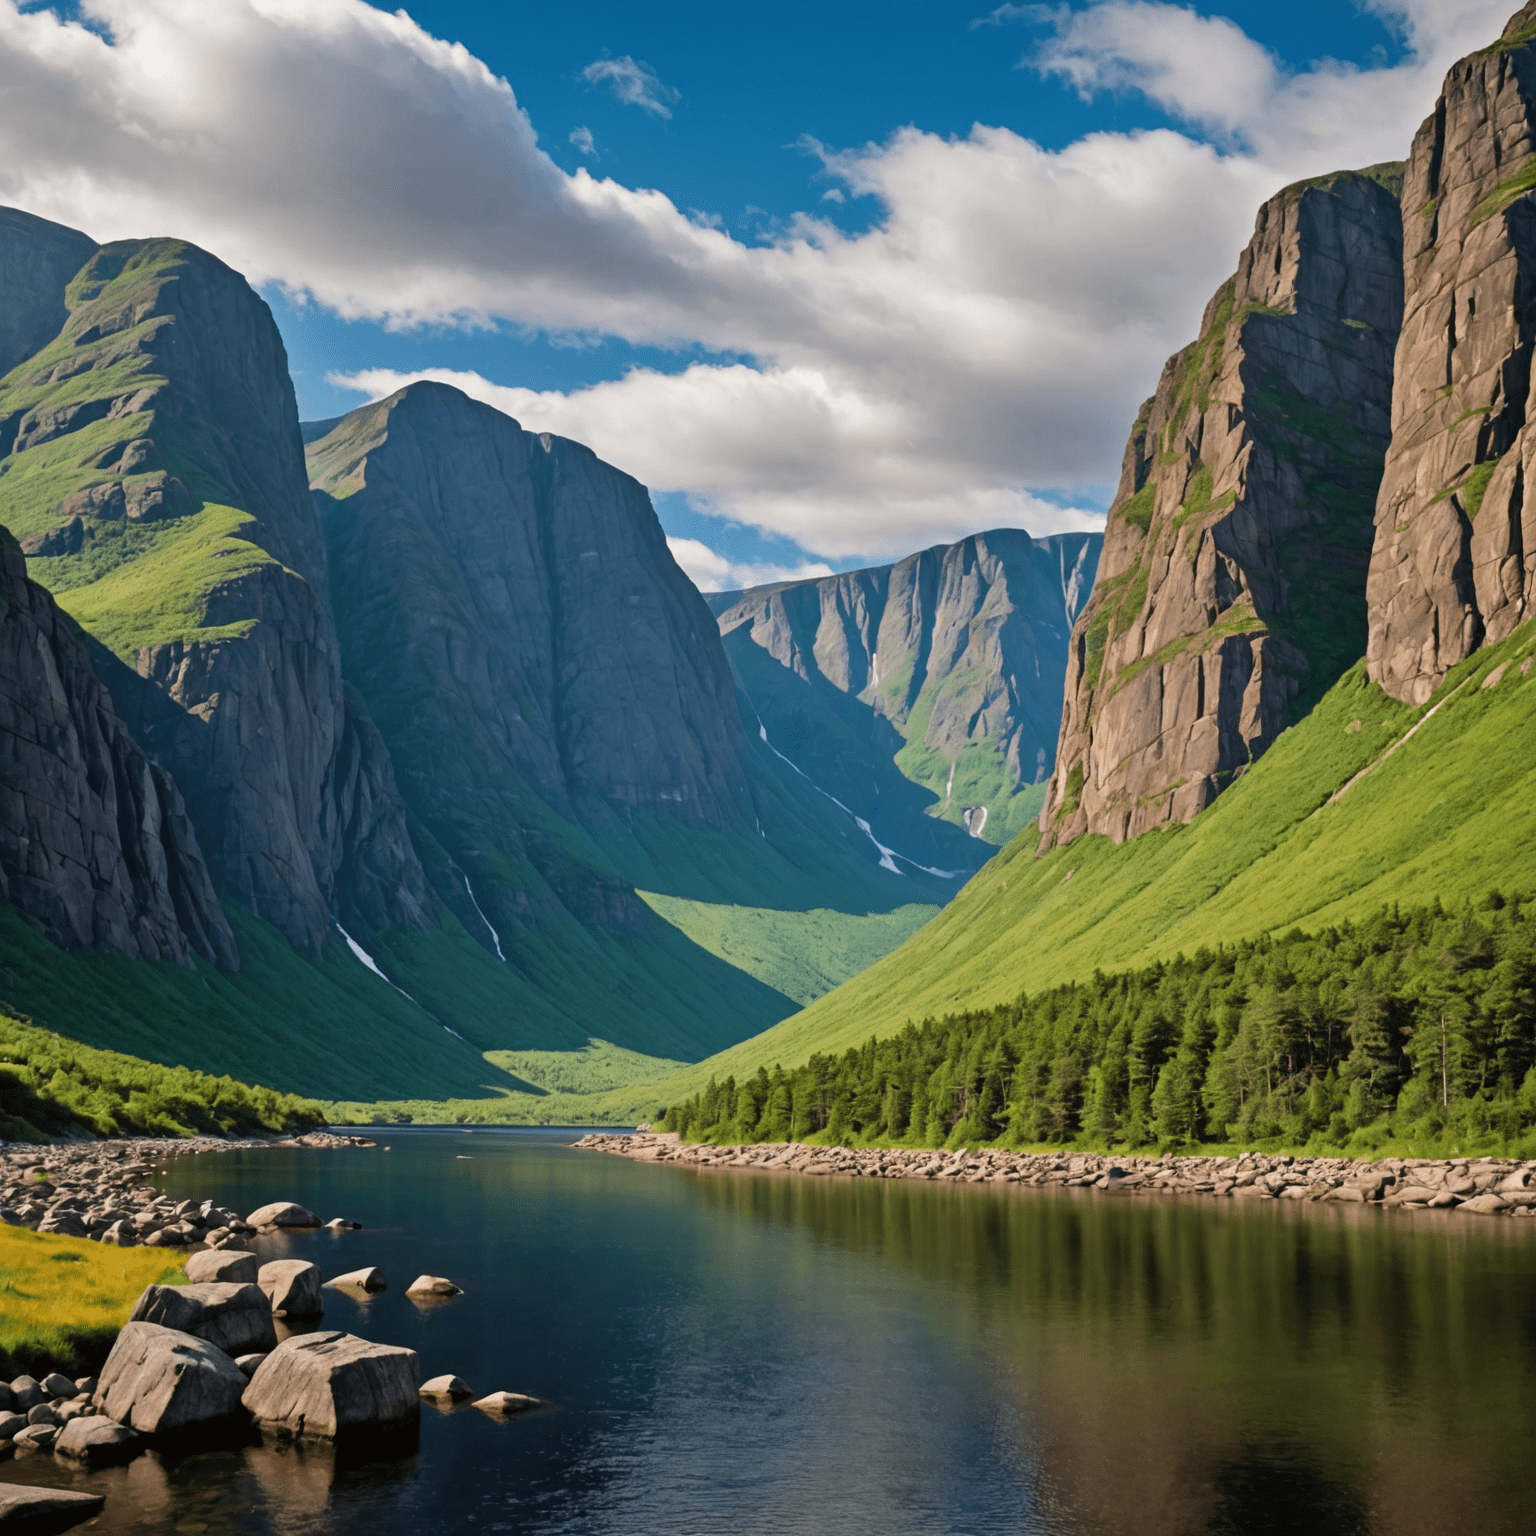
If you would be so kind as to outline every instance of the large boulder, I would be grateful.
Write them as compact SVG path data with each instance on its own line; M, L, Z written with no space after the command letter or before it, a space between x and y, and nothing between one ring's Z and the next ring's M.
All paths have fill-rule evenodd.
M0 1485L0 1532L37 1533L62 1531L96 1515L104 1505L104 1496L64 1489L6 1483Z
M278 1316L306 1317L319 1315L323 1310L320 1270L314 1263L300 1260L277 1260L261 1265L256 1282L269 1300L272 1313Z
M186 1265L186 1272L190 1283L252 1284L257 1282L259 1267L255 1254L243 1251L224 1251L211 1249L192 1254Z
M381 1345L339 1332L319 1332L285 1339L257 1369L243 1396L244 1406L264 1428L285 1436L335 1439L357 1429L401 1427L419 1416L419 1362L415 1352L401 1347Z
M151 1322L130 1322L122 1329L101 1372L94 1402L110 1420L149 1435L216 1426L239 1416L246 1379L228 1355L205 1339Z
M272 1202L251 1213L246 1219L248 1226L255 1228L271 1227L284 1228L301 1228L320 1227L320 1218L306 1208L291 1202Z
M208 1341L230 1356L274 1348L276 1337L269 1298L257 1285L210 1282L183 1286L151 1285L141 1294L130 1320L157 1323Z
M54 1448L56 1455L77 1461L89 1467L108 1465L131 1458L139 1448L142 1439L136 1431L106 1416L74 1417L60 1432Z
M383 1272L375 1266L368 1266L335 1277L331 1280L324 1282L325 1288L370 1292L386 1289L387 1283Z

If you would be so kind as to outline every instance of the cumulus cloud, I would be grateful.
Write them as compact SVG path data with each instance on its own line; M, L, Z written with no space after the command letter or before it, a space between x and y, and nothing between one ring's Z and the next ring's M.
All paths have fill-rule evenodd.
M649 66L626 55L617 59L600 59L588 65L583 71L583 78L591 84L606 84L621 103L636 106L653 115L666 119L672 116L671 108L680 100L680 92L662 82Z
M567 140L585 156L596 156L596 150L594 137L590 129L583 125L577 127L570 132Z
M831 567L822 562L805 562L793 565L733 562L697 539L669 537L667 541L672 554L682 569L702 592L736 591L777 582L808 579L834 574Z
M107 238L174 232L210 248L247 274L350 316L392 323L501 324L701 348L748 362L699 363L675 375L648 369L571 394L503 390L493 399L530 425L578 437L655 487L686 491L694 506L799 540L814 556L888 556L1000 523L1046 532L1085 518L1034 496L1113 479L1128 424L1167 354L1191 336L1208 293L1232 270L1259 201L1291 178L1402 154L1450 59L1498 33L1509 0L1377 0L1410 49L1400 66L1365 71L1327 62L1289 73L1231 24L1175 5L1126 0L1047 12L1034 64L1086 92L1142 90L1188 131L1095 133L1055 151L994 126L949 139L907 127L880 143L822 156L834 188L878 201L880 217L856 236L805 213L767 244L748 244L664 196L552 163L510 87L462 47L433 38L404 14L342 0L77 0L84 25L53 9L0 0L0 198Z

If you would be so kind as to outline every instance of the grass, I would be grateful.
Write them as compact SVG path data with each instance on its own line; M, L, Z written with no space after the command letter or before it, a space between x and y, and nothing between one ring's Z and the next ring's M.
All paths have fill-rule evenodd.
M1532 156L1518 169L1499 181L1486 197L1473 210L1472 221L1474 225L1502 212L1524 195L1536 188L1536 156ZM1512 43L1504 46L1518 46Z
M890 952L942 909L936 904L909 904L884 913L852 914L822 908L800 911L705 903L642 891L638 893L656 913L701 947L804 1006Z
M622 1088L637 1079L655 1075L659 1069L681 1068L685 1062L665 1062L620 1048L607 1041L594 1038L580 1051L490 1051L486 1057L514 1076L533 1085L543 1093L591 1094Z
M183 1283L180 1256L161 1248L122 1249L54 1234L38 1234L20 1227L0 1227L0 1369L8 1379L24 1372L39 1374L46 1369L82 1373L99 1367L142 1291L149 1285Z

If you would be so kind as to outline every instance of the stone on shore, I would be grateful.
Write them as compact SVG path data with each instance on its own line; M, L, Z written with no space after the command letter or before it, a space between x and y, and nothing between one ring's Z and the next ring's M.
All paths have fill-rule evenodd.
M49 1398L66 1398L75 1396L77 1389L73 1381L56 1372L44 1377L40 1385Z
M474 1391L459 1377L452 1374L445 1374L433 1378L422 1384L419 1390L422 1396L447 1398L457 1400L472 1397Z
M375 1266L367 1266L336 1277L324 1283L325 1288L347 1289L374 1292L384 1290L387 1284L384 1273Z
M51 1424L34 1424L21 1431L13 1438L12 1443L18 1450L28 1450L42 1452L51 1451L59 1433L58 1426Z
M247 1224L254 1228L270 1227L285 1228L311 1228L321 1226L320 1218L302 1206L291 1202L272 1202L251 1213L246 1219Z
M62 1429L55 1445L55 1454L78 1461L89 1467L102 1466L129 1459L141 1446L141 1436L133 1430L106 1416L76 1417Z
M542 1400L531 1396L505 1391L498 1391L476 1400L472 1406L485 1412L500 1415L511 1415L525 1412L544 1405Z
M325 1229L334 1232L362 1230L362 1224L353 1220L337 1217L325 1223Z
M102 1370L94 1402L109 1419L148 1435L214 1426L238 1417L247 1380L225 1352L205 1339L152 1322L130 1321L121 1331Z
M277 1316L310 1317L323 1313L323 1302L320 1269L312 1262L291 1259L272 1261L260 1266L256 1283L269 1299L272 1313Z
M254 1352L239 1356L234 1362L248 1380L253 1376L255 1371L267 1357L267 1352Z
M244 1405L263 1428L291 1438L312 1437L331 1439L368 1427L399 1427L411 1422L419 1415L419 1361L414 1350L378 1344L341 1332L319 1332L286 1339L260 1364L243 1396Z
M422 1274L407 1287L407 1294L414 1296L437 1297L447 1298L463 1294L462 1289L446 1278Z
M13 1402L17 1410L24 1411L46 1400L47 1395L37 1380L29 1375L24 1374L12 1380L10 1387Z
M276 1342L270 1300L258 1286L214 1282L177 1286L151 1285L141 1295L129 1320L156 1323L207 1341L231 1356L273 1348Z
M0 1414L0 1443L8 1443L13 1440L16 1434L28 1427L28 1421L24 1415L12 1412Z
M190 1283L214 1283L249 1284L257 1282L259 1265L255 1255L244 1251L210 1250L193 1253L186 1264L186 1272Z
M6 1534L59 1532L90 1518L100 1512L105 1502L104 1496L71 1490L6 1483L0 1485L0 1531Z
M1493 1215L1506 1209L1511 1203L1496 1193L1489 1192L1464 1201L1458 1208L1460 1212L1483 1215Z

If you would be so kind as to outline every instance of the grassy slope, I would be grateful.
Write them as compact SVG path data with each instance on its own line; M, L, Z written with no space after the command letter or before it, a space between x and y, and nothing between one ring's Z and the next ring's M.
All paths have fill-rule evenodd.
M46 1369L86 1370L100 1364L143 1289L149 1284L185 1281L179 1267L185 1256L159 1248L121 1249L53 1234L38 1234L24 1228L0 1227L0 1369L8 1380L23 1371Z
M941 915L888 957L784 1023L701 1064L627 1092L597 1096L583 1105L587 1118L625 1121L703 1086L709 1077L802 1061L815 1050L840 1050L928 1015L996 1003L1103 968L1139 965L1229 939L1362 916L1386 903L1468 900L1494 887L1528 887L1536 829L1536 624L1526 625L1501 646L1480 653L1456 669L1423 711L1397 704L1352 669L1307 719L1283 735L1258 765L1194 823L1118 845L1090 837L1036 860L1028 833L985 868ZM1374 764L1339 800L1329 801L1360 770ZM1481 685L1502 666L1497 686Z
M804 912L709 904L642 891L637 893L663 918L711 953L761 979L804 1006L882 958L941 910L937 905L914 903L888 911L859 915L818 908Z

